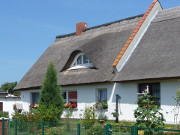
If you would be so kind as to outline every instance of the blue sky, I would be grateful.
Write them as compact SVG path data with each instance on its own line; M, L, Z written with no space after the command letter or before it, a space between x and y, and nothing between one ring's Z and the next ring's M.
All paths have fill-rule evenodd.
M20 81L25 74L42 54L47 48L55 39L56 36L70 33L75 32L75 26L77 22L83 21L88 23L88 27L90 27L114 21L133 16L145 13L149 6L154 0L87 0L0 0L0 85L5 82L9 82ZM164 9L180 6L180 0L160 0L161 4Z

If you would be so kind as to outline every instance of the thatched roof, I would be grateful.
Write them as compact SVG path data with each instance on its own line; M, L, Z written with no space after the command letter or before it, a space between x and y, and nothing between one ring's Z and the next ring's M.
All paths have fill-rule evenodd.
M84 84L95 83L108 82L112 81L114 76L112 64L115 59L125 43L126 42L140 20L142 15L134 17L102 25L90 28L84 31L81 36L76 36L75 33L69 34L67 35L57 36L56 41L51 45L49 47L32 67L25 75L15 88L16 90L20 90L36 88L41 87L46 70L47 65L51 61L53 61L57 69L59 78L58 83L61 85L69 85ZM67 70L75 55L80 51L85 53L95 67L96 68L90 69Z
M125 81L146 80L152 79L179 78L180 76L180 7L179 7L171 9L165 10L159 12L156 17L153 21L137 47L121 71L117 74L113 80L114 81L120 81L118 82Z

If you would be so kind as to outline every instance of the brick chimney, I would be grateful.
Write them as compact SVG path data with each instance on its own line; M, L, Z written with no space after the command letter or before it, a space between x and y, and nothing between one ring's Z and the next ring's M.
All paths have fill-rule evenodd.
M83 22L79 22L77 23L76 24L76 36L80 36L82 34L83 30L88 28L87 23Z

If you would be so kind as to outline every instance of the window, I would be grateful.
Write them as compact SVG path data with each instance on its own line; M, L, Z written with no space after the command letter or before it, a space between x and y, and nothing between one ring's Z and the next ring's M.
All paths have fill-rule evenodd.
M76 105L71 107L76 108L77 106L77 91L64 91L63 90L62 95L64 99L64 103L67 103L66 109L67 108L71 105Z
M68 102L67 101L67 96L66 92L62 92L62 96L64 100L64 103Z
M70 68L69 69L69 70L73 69L82 68L89 68L93 67L92 63L90 61L84 53L81 53L77 54L77 55L74 60Z
M98 92L98 102L106 102L107 100L107 90L105 89L99 89Z
M37 91L36 93L32 93L32 105L35 105L33 104L38 103L39 97L39 93Z
M107 96L107 89L103 88L99 89L97 89L97 94L96 92L97 96L97 101L94 106L99 110L104 109L108 109Z
M3 111L3 102L0 102L0 111Z
M139 85L139 93L143 93L148 87L150 95L154 97L152 98L157 101L160 106L160 83L142 83L140 84Z

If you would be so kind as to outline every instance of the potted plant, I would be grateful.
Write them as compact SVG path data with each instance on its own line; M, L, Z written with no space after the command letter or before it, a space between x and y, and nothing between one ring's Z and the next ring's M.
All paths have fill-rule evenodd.
M118 117L119 115L119 113L117 112L112 112L113 117Z
M107 101L102 101L104 102L99 102L94 105L96 109L100 110L104 109L108 109L108 106Z

